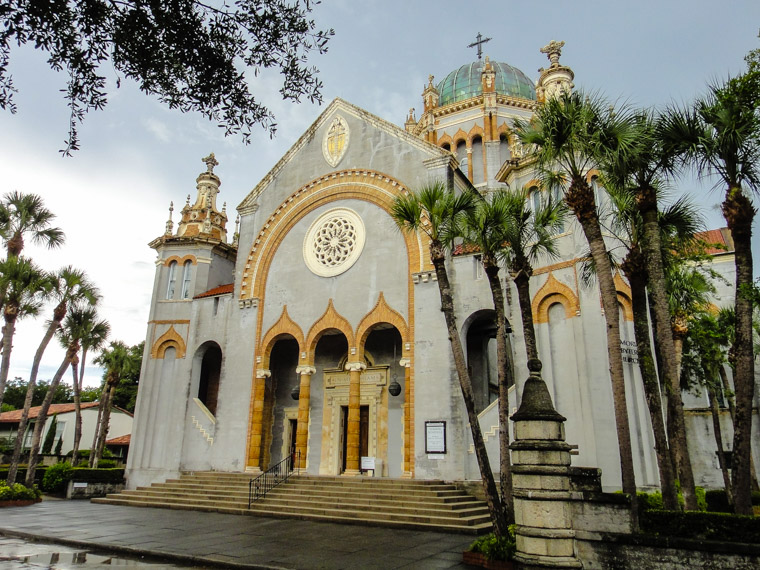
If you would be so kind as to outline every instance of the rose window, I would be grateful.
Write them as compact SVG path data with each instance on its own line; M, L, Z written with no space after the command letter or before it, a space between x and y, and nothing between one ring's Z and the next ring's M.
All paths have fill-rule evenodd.
M346 209L336 209L326 213L314 222L307 233L304 243L304 258L309 269L317 275L328 277L338 275L346 271L353 265L360 255L364 245L364 227L361 219L354 211Z

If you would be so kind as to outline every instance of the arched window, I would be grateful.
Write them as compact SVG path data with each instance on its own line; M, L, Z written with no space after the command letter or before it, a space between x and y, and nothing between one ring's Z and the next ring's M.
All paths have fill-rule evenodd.
M499 142L500 162L502 164L509 160L510 156L508 138L506 134L502 133L499 138Z
M472 148L473 184L479 184L485 181L482 138L479 136L475 136L472 141Z
M451 151L451 147L449 143L448 142L441 144L441 148L445 150L450 152Z
M465 141L462 140L457 143L456 150L456 156L462 170L467 175L467 167L466 169L467 161L467 150Z
M190 260L184 261L183 270L182 293L181 298L186 299L190 297L190 286L192 263Z
M536 186L534 186L529 189L529 194L532 208L534 213L540 209L541 205L541 194L539 188Z
M177 265L178 265L176 261L172 261L169 266L168 275L168 281L166 295L166 299L173 299L174 295L176 280L176 275Z

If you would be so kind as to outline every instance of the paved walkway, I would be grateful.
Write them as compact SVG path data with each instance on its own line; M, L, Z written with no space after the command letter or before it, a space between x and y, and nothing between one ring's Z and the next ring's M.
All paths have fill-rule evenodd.
M462 551L474 540L473 536L422 531L404 530L353 525L175 510L93 504L85 501L64 501L47 500L31 506L0 509L0 535L23 537L133 556L143 556L178 563L210 567L301 569L318 569L471 568L462 563Z

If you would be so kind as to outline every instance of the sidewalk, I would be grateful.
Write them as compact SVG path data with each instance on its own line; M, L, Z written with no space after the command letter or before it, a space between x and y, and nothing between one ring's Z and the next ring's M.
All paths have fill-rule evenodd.
M92 504L85 501L45 501L31 506L0 509L0 535L24 537L134 556L143 556L171 562L213 567L300 569L412 568L419 569L447 568L462 569L471 568L462 563L462 551L474 540L473 536L294 520L187 511Z

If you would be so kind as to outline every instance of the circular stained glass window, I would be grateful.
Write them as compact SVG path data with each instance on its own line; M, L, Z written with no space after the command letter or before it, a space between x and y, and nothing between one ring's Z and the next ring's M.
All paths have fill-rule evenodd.
M304 259L309 269L317 275L324 277L330 277L338 275L348 270L356 261L363 250L365 239L365 231L363 223L358 214L352 210L340 208L328 211L317 219L310 227L305 238L303 248Z

